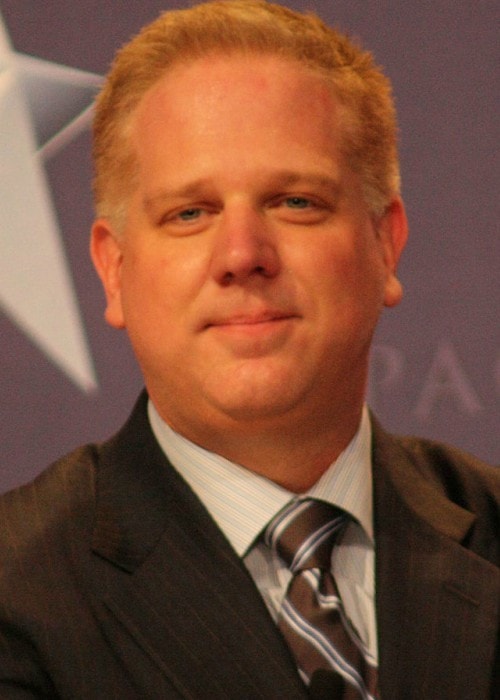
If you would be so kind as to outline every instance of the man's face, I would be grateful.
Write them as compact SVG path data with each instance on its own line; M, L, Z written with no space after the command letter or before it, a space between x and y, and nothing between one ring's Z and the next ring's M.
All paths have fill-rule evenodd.
M107 322L127 329L151 397L165 421L194 441L213 429L256 429L264 423L268 426L296 425L328 413L341 402L348 411L362 402L369 344L382 306L397 304L401 291L393 271L404 241L405 229L401 203L395 202L385 217L375 223L362 199L360 179L340 157L341 126L338 105L325 79L290 60L261 56L207 57L173 69L144 96L132 120L132 141L139 163L137 186L130 199L125 230L117 240L105 221L94 224L92 253L108 294Z

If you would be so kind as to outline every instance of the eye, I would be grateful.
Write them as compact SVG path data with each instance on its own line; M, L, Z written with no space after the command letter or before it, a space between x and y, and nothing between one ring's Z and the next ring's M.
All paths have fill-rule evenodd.
M177 216L183 221L192 221L197 219L201 216L202 212L201 208L197 208L193 207L180 211Z
M194 206L192 207L181 208L166 213L160 218L159 223L160 226L181 227L186 224L193 224L199 222L207 211L202 207Z
M271 200L270 208L278 219L293 224L306 226L323 223L333 213L333 205L329 204L324 197L307 193L303 194L299 193L284 193L277 196Z
M201 202L196 202L191 205L187 204L173 208L166 212L159 220L158 225L166 234L174 236L185 236L197 234L205 230L211 223L214 216L218 213L218 208L212 204Z
M311 206L312 202L308 198L299 196L292 196L285 198L284 202L286 206L292 209L305 209Z

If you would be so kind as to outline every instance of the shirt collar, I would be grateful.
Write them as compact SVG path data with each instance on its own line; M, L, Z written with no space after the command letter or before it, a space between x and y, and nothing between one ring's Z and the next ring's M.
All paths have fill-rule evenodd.
M225 535L239 556L243 556L273 516L291 500L298 497L277 484L191 442L176 432L162 420L151 401L148 403L148 414L153 433L170 462L185 480L205 506ZM312 488L300 496L324 500L342 508L351 514L361 525L372 541L373 539L372 487L371 460L371 427L368 411L365 405L357 433L347 447Z

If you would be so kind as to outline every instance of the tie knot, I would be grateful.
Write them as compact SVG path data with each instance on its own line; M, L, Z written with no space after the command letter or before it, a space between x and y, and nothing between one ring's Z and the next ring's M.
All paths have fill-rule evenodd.
M290 503L274 517L266 529L264 538L267 545L276 551L293 573L304 569L317 568L325 570L330 569L331 554L335 542L347 523L347 516L345 512L325 502L309 499Z

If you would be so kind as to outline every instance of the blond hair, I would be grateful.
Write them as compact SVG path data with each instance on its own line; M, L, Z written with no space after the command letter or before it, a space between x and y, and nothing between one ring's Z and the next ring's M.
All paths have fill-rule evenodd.
M136 107L148 90L173 66L216 53L227 55L238 52L275 55L294 60L323 74L331 83L336 97L344 107L348 118L343 126L343 152L350 166L361 175L365 200L373 213L381 214L399 189L399 168L397 152L397 127L390 82L374 62L371 54L359 47L346 36L327 26L316 15L299 13L264 0L213 0L188 9L164 12L118 52L96 104L94 124L94 156L95 170L94 191L97 215L109 218L119 229L123 223L127 198L133 190L136 170L136 161L127 131Z

